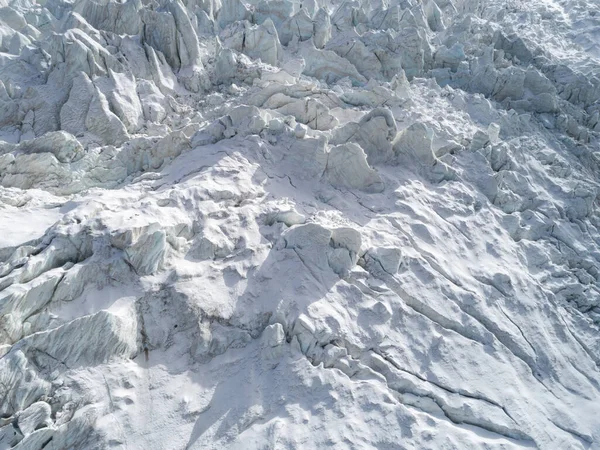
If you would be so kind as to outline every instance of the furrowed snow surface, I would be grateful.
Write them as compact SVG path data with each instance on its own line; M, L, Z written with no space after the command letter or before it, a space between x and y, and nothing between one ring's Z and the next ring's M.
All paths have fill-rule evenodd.
M270 0L44 0L0 0L0 449L310 449L600 449L600 214L600 4L595 0Z

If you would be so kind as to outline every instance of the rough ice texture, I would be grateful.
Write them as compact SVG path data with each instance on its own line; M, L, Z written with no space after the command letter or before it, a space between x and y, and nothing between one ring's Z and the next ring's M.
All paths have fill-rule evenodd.
M0 449L128 448L133 449L313 448L408 449L599 449L600 445L600 218L598 211L600 136L600 6L597 1L405 0L358 2L335 0L256 0L60 1L0 0Z

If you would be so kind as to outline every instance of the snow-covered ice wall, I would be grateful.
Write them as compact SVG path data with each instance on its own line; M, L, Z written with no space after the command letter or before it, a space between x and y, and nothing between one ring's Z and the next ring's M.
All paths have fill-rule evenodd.
M591 0L0 0L0 449L33 449L502 449L535 448L550 450L600 449L600 3Z

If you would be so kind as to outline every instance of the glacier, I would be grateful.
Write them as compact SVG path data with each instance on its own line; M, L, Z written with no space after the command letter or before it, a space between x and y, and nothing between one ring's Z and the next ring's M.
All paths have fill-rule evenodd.
M507 449L535 448L547 450L600 449L600 4L595 0L123 0L0 0L0 450L9 449Z

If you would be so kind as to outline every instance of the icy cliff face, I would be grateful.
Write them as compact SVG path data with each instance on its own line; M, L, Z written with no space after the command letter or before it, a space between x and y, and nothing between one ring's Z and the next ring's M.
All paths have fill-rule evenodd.
M133 449L311 448L410 449L600 449L600 218L597 198L600 186L600 6L597 2L542 0L343 0L75 0L0 0L0 449L128 448Z

